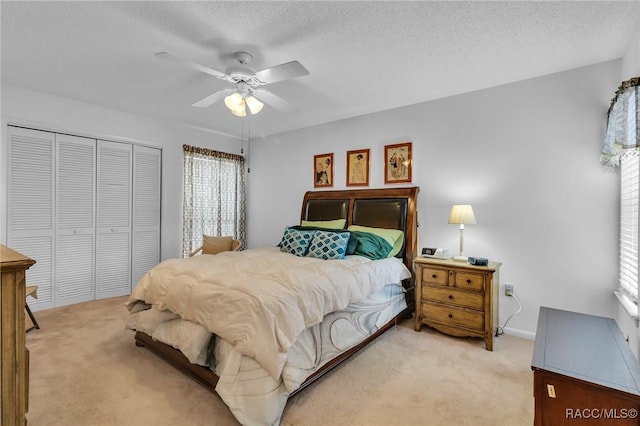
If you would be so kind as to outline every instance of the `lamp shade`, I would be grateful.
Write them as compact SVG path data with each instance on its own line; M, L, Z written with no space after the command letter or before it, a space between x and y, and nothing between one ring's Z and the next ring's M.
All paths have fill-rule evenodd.
M226 96L224 101L226 106L231 110L233 111L235 109L240 109L240 108L244 109L244 100L241 94L236 92L232 94L227 96Z
M246 110L244 106L245 105L243 105L238 108L231 109L232 114L236 116L243 117L247 116L246 115Z
M476 224L475 216L471 205L453 205L450 214L448 222L450 224Z
M254 97L249 95L246 99L246 103L250 110L251 114L256 114L261 111L263 107L263 103Z

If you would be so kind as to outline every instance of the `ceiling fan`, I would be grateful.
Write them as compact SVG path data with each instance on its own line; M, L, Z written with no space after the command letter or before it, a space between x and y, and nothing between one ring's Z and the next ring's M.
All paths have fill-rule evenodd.
M262 108L263 102L282 112L292 111L293 105L271 92L260 87L265 85L310 74L308 70L297 61L292 61L258 71L248 66L253 58L251 54L244 52L236 52L233 56L238 61L238 65L229 66L223 73L200 64L185 60L167 52L157 52L155 56L178 63L228 82L232 87L219 90L199 100L192 105L196 107L208 107L224 98L225 104L233 114L242 117L246 116L246 106L252 114L257 114Z

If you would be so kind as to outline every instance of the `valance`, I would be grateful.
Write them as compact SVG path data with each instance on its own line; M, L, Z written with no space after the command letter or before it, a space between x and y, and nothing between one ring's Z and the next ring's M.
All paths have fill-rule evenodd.
M619 168L621 155L635 155L640 147L640 77L635 77L626 81L619 86L611 103L608 113L607 125L603 145L601 156L601 163L606 167L612 169Z
M217 151L211 149L205 148L196 147L185 144L183 146L183 152L187 152L207 156L232 160L237 161L244 162L244 157L241 155L234 154Z

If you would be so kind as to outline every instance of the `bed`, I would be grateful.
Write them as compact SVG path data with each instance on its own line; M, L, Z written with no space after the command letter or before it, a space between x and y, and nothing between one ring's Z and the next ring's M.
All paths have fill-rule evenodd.
M287 400L361 349L413 312L413 289L412 260L417 254L417 187L354 190L310 191L304 194L300 219L308 224L344 219L345 228L402 230L402 241L393 258L372 261L361 256L346 256L338 262L292 256L276 247L266 247L192 258L165 261L148 273L135 288L127 304L130 312L127 328L134 330L136 345L148 348L219 395L242 424L278 424ZM204 291L189 282L203 279L215 263L218 275L233 275L232 283L221 283ZM281 299L274 289L283 287L296 287L292 297ZM329 275L318 278L318 287L309 273L327 267ZM219 312L229 306L250 306L244 311ZM321 308L307 307L316 305L303 298L322 300ZM231 331L217 327L217 322L228 321ZM251 321L251 325L239 325L238 315ZM258 293L235 295L246 287ZM252 307L256 299L268 307ZM224 302L226 297L240 297L232 303ZM302 281L304 298L297 292ZM292 312L281 306L295 304ZM301 316L302 325L291 319ZM274 268L276 264L285 266L282 270Z

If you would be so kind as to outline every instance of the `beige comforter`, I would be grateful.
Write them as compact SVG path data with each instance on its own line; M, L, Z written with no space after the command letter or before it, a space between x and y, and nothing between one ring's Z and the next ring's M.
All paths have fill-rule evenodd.
M342 260L325 260L296 256L281 252L278 248L270 247L235 252L224 252L217 255L203 255L185 259L173 259L162 262L146 274L135 288L126 305L131 312L140 301L162 310L168 310L187 320L203 325L211 332L231 343L238 352L254 359L276 379L280 377L289 348L304 329L319 323L326 314L346 307L351 301L363 298L387 284L396 283L411 276L410 271L396 258L372 261L361 256L350 256Z

